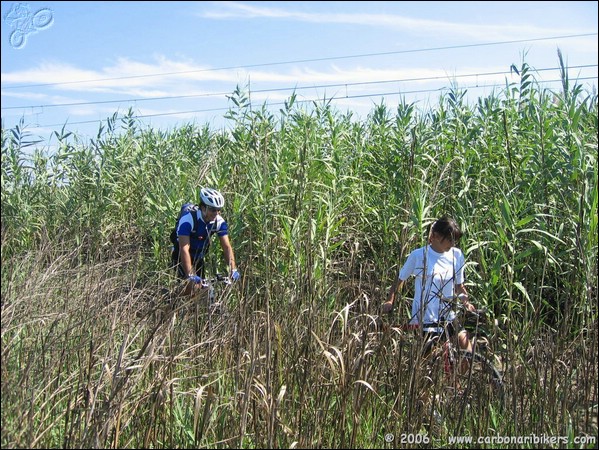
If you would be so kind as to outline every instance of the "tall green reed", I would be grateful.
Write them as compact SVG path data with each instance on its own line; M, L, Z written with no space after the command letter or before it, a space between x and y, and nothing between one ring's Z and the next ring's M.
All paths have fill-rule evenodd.
M506 411L482 403L462 416L466 433L585 433L593 430L593 398L596 404L597 181L597 99L566 79L563 93L540 89L529 66L517 68L521 81L470 106L461 90L453 86L432 111L424 112L402 101L393 111L381 101L361 123L324 101L303 107L293 94L278 114L252 104L250 96L240 87L231 95L230 128L218 131L192 125L165 132L142 128L129 113L111 117L89 144L64 130L56 134L56 152L27 152L35 140L21 128L2 132L2 296L3 444L14 446L207 446L267 447L380 446L385 431L427 433L441 446L457 425L449 411L439 429L433 426L436 387L426 383L417 356L420 343L396 327L381 329L378 307L409 250L426 242L428 225L441 214L453 214L466 231L462 246L468 257L467 277L474 301L497 318L493 336L510 394ZM168 236L181 202L197 200L197 189L208 184L221 190L228 200L225 210L243 279L226 298L232 315L211 326L205 311L184 302L170 310L157 307L162 301L161 286L171 286ZM382 322L406 321L407 294L398 313ZM209 269L219 271L220 257L217 245L209 258Z

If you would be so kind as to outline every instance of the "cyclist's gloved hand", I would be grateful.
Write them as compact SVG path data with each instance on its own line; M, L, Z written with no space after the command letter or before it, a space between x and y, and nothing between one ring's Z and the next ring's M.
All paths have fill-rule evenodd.
M196 284L200 284L202 282L202 278L200 276L196 275L190 275L188 278L188 279Z
M237 281L240 277L240 274L237 269L234 269L231 274L231 278L233 281Z

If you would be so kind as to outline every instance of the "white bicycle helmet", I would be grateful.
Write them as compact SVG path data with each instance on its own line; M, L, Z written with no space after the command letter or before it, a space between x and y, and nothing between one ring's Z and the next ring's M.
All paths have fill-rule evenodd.
M200 192L200 196L203 203L214 208L218 208L219 209L223 208L224 204L224 198L221 193L211 188L202 188Z

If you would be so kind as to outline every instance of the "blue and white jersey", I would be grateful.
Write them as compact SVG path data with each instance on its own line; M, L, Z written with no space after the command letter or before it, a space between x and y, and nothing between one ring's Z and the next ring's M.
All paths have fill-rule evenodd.
M228 235L228 226L225 220L219 214L212 222L205 223L200 210L188 212L181 217L177 230L177 236L190 236L190 252L193 260L204 257L208 250L210 243L210 238L215 234L222 236ZM193 231L194 221L192 214L196 214L198 229Z

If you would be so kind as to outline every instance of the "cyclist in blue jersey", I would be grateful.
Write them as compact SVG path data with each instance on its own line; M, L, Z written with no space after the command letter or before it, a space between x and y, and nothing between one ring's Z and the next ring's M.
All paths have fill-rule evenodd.
M222 248L225 261L229 268L231 280L235 281L241 278L237 268L233 249L229 239L227 223L219 213L224 205L224 199L221 193L214 189L203 187L200 191L200 204L198 210L188 212L181 217L177 230L177 237L179 248L179 261L176 267L178 278L190 280L185 291L186 294L192 294L195 285L199 285L204 277L204 259L209 249L211 237L216 234Z

